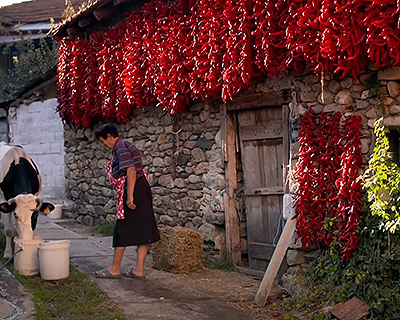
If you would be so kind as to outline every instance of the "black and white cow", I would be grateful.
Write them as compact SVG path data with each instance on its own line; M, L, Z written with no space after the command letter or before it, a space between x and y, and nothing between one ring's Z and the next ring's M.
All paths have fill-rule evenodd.
M38 196L41 186L41 178L38 169L35 164L22 147L16 146L8 145L0 141L0 205L1 219L3 223L6 236L6 247L4 253L4 258L9 258L13 255L12 242L12 238L14 234L15 224L17 229L19 238L25 240L33 240L39 211L49 214L55 207L49 203L43 203Z

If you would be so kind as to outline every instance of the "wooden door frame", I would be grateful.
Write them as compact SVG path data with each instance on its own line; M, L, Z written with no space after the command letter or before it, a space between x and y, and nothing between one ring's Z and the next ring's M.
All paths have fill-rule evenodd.
M221 123L221 135L223 140L222 147L222 157L225 167L225 174L226 188L224 194L225 228L227 260L237 266L242 265L242 249L240 243L240 232L238 215L236 202L234 198L234 194L237 187L237 160L236 156L238 148L237 125L235 111L260 108L271 106L281 106L284 114L283 119L287 119L288 109L287 104L291 101L288 89L280 92L259 93L243 95L235 98L234 102L230 102L220 105L220 112L222 116ZM289 132L287 124L285 120L283 126L284 141L287 141ZM289 149L284 147L284 159L288 161Z

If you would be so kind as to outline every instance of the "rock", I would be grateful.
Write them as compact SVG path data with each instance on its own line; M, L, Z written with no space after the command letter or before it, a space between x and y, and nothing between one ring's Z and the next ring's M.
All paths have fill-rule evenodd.
M210 207L207 207L207 209L204 213L204 217L207 222L214 225L224 225L225 221L225 216L224 212L216 212L212 211Z
M339 104L344 105L348 105L352 104L353 100L353 99L351 96L351 95L350 91L346 90L342 90L336 95L334 101Z
M206 187L207 187L212 190L221 189L223 189L225 186L225 177L224 175L213 172L206 173L208 174L203 175L203 181Z
M206 159L211 162L217 161L221 159L222 155L221 154L221 149L216 149L214 150L206 151Z
M322 97L321 93L318 95L317 100L320 104L329 104L333 103L335 95L330 92L326 90L324 90L324 94L323 98L324 98L322 102Z
M317 250L313 251L311 251L304 254L304 257L307 262L310 262L316 259L318 256L320 252Z
M210 140L210 141L215 139L215 137L212 133L208 132L206 132L204 136L206 138L204 139Z
M197 198L201 198L203 196L203 192L198 190L188 190L187 195L190 197Z
M400 117L396 116L398 117L389 117L384 119L384 125L390 127L399 127L400 125Z
M114 195L114 191L111 189L104 187L102 187L101 190L102 195L106 197L113 197Z
M174 220L172 217L166 215L162 215L159 217L159 221L164 224L168 225L173 226Z
M363 154L365 154L369 152L370 140L371 139L361 139L361 150Z
M317 94L313 91L308 91L310 92L300 92L299 99L303 102L310 102L315 101L316 95Z
M185 181L183 180L185 179L178 178L174 180L174 183L177 188L184 188L186 185Z
M382 104L387 106L393 104L394 100L393 98L386 96L384 97L383 97L381 101L382 101Z
M362 100L365 100L369 98L370 92L369 90L366 90L362 92L361 97Z
M366 112L365 116L369 119L375 119L377 118L377 114L375 110L376 109L371 108L370 110ZM400 105L399 107L399 113L400 111Z
M172 175L165 175L160 177L159 176L158 183L160 185L168 188L172 188L176 185L174 185L174 181L172 177Z
M400 113L400 105L394 105L390 107L390 113L394 115L396 115ZM376 115L376 112L375 113ZM376 119L376 116L375 117Z
M214 140L215 140L216 145L221 148L222 146L222 136L221 136L222 134L220 129L215 136Z
M345 79L340 82L340 86L343 88L348 89L351 87L352 87L353 83L353 79L351 78L347 78Z
M164 162L162 158L157 157L155 158L154 158L153 162L153 166L158 167L162 167L164 166Z
M398 82L394 81L390 81L387 86L388 92L390 95L390 96L394 98L400 95L400 84Z
M178 165L181 166L186 166L190 159L190 156L186 155L180 155L178 161Z
M331 80L328 85L328 90L333 93L336 94L341 90L341 87L339 82L335 80Z
M289 266L298 265L300 265L306 261L304 255L305 254L303 251L299 250L295 250L289 249L287 252L287 257L286 255L287 262Z
M394 67L385 69L379 71L377 76L378 78L378 80L400 80L400 67Z
M214 142L212 140L208 140L204 138L199 138L196 143L197 146L202 149L210 150Z
M369 106L369 102L365 100L361 100L357 101L356 105L357 109L365 109Z
M312 74L313 75L309 75L305 77L304 77L303 81L305 82L303 83L310 84L314 84L320 81L318 77Z
M189 182L192 183L198 183L202 181L202 178L200 176L194 175L190 175L188 178Z
M84 217L82 221L84 225L89 226L93 226L94 222L94 218L92 216L88 215L84 216Z
M195 167L195 169L194 173L197 175L203 174L208 172L209 170L209 163L203 162L199 164Z
M205 241L207 241L212 240L212 236L214 227L210 224L206 223L203 223L198 229L198 231L202 234L204 242Z
M192 162L197 163L205 161L206 159L204 152L204 151L199 148L196 148L191 151L192 158Z
M344 105L330 104L328 105L326 105L323 110L326 113L335 112L339 112L343 113L345 109L345 107Z
M199 225L203 224L203 219L199 217L198 218L197 216L193 218L192 221L193 225L197 227L197 226L201 226Z

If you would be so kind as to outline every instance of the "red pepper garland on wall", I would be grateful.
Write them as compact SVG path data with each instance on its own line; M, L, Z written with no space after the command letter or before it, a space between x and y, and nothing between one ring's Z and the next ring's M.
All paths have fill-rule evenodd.
M312 244L318 247L322 242L329 248L336 249L344 261L348 259L357 246L357 225L359 221L359 215L362 211L361 190L361 184L357 179L362 163L362 155L360 147L360 136L361 116L352 116L341 123L341 113L336 113L328 118L323 112L318 119L314 112L309 112L301 120L299 161L296 173L298 183L297 194L297 200L295 205L298 235L302 242L303 250L308 245Z
M355 78L371 64L380 67L396 65L400 62L400 49L399 8L396 0L361 1L301 0L292 1L276 0L265 1L261 0L206 0L192 1L178 0L172 3L166 0L153 0L146 4L143 9L132 11L125 21L99 35L92 34L88 42L84 39L62 41L59 58L59 103L58 110L62 119L75 126L88 126L97 119L104 119L108 121L128 122L132 108L143 108L155 103L171 112L184 111L192 99L201 102L221 97L225 102L250 86L262 75L277 75L291 67L300 72L306 67L318 74L332 72L342 77L351 75ZM100 78L90 76L91 71ZM83 102L78 96L83 93Z

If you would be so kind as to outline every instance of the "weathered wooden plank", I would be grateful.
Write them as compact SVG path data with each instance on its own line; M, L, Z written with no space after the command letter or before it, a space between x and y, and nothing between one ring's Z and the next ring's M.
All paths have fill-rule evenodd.
M281 123L268 123L264 125L245 126L241 128L240 132L240 136L243 141L255 140L270 139L274 139L283 138L283 129Z
M250 254L253 258L265 260L270 260L276 247L271 244L264 243L258 242L248 242L248 248L249 256Z
M123 3L129 2L132 0L114 0L113 2L115 6L116 6Z
M284 190L283 187L279 186L277 187L273 187L253 188L246 188L244 193L245 193L246 196L251 196L270 195L282 195L284 194Z
M78 21L78 26L82 28L87 26L91 24L94 20L94 19L87 18L83 18Z
M254 302L259 306L264 306L269 295L271 291L274 280L278 272L289 245L290 245L294 230L295 223L295 219L289 218L285 225L283 231L276 248L273 254L260 286L255 297Z
M227 254L229 261L236 265L241 265L242 260L241 257L241 250L240 241L239 224L235 199L234 198L234 193L237 188L236 153L236 126L234 118L232 115L226 114L223 122L225 135L225 145L226 155L225 168L227 192L224 193L225 209L225 224L226 234Z
M282 114L283 136L283 147L282 145L283 153L283 167L285 168L283 171L282 177L284 188L285 193L289 192L288 174L289 170L288 167L290 150L289 131L289 109L287 105L284 105L282 109Z
M104 7L97 9L94 12L93 10L93 14L98 21L100 21L104 20L108 18L112 15L112 9L108 7Z
M235 97L233 101L226 104L226 106L228 111L237 110L241 110L258 108L272 106L280 106L284 104L288 104L291 100L290 96L288 91L276 92L273 91L265 93L260 93L246 94L241 96Z

